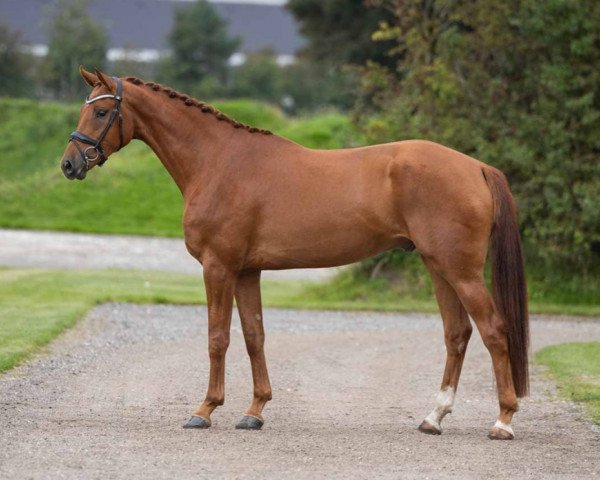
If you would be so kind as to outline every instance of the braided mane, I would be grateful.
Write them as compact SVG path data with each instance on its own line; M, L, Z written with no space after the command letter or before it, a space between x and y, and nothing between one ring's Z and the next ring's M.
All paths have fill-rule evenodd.
M223 121L230 124L235 128L241 128L246 130L251 133L259 133L265 135L270 135L273 133L268 130L252 127L242 123L228 116L217 109L201 101L184 94L178 92L171 88L163 86L154 82L147 82L135 77L126 77L125 80L136 85L148 87L157 92L164 92L169 98L183 101L186 106L199 108L202 112L214 115L219 121Z

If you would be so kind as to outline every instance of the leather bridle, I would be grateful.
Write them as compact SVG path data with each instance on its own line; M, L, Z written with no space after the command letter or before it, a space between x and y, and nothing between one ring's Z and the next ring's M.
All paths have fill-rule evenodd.
M107 94L98 96L91 98L87 97L85 103L90 104L102 99L114 99L115 104L108 121L99 138L96 140L76 130L70 134L70 142L73 142L80 154L86 165L99 159L98 166L102 166L107 161L107 157L102 144L114 122L117 118L119 129L119 134L120 142L117 150L121 149L124 141L123 126L123 119L121 111L122 93L122 80L116 77L112 77L117 83L116 95ZM90 145L83 149L79 143ZM88 152L95 151L96 155L92 157Z

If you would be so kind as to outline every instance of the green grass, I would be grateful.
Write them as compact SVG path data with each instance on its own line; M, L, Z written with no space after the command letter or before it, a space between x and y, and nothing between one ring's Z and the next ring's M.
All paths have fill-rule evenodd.
M0 157L0 186L10 180L18 180L29 174L42 171L52 167L57 169L57 160L64 149L70 132L75 130L79 115L79 107L75 105L68 105L53 103L41 103L29 100L0 98Z
M51 340L66 328L71 326L95 304L113 300L114 301L154 303L197 303L201 298L200 279L189 277L164 274L117 272L95 272L91 273L67 271L0 270L0 279L0 372L9 369Z
M182 203L179 191L160 162L146 146L135 141L121 152L113 156L105 168L93 170L85 182L67 182L58 167L70 131L75 130L80 106L43 103L27 100L0 99L0 187L0 227L24 228L103 233L120 233L177 237L182 235L181 223ZM308 118L287 118L277 109L268 105L248 100L215 102L215 106L242 122L270 129L304 145L317 148L331 148L360 143L346 116L331 112Z
M591 342L589 343L568 343L545 348L536 353L534 361L548 367L549 374L556 380L560 394L567 399L587 405L595 423L600 425L600 342Z
M73 325L94 305L109 302L124 302L154 304L205 304L205 296L201 276L150 272L108 271L64 271L24 269L0 269L0 372L11 368L57 336L63 330ZM385 304L370 302L359 294L353 297L335 296L336 283L326 287L301 281L264 281L261 287L265 306L275 307L358 310L362 309L393 310L435 309L433 303L420 300L406 303L397 299L395 304L391 297L387 299Z

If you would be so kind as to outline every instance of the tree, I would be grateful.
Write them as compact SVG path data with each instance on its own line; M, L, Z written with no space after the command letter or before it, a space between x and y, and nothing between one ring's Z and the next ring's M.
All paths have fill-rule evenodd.
M81 80L78 67L82 65L90 69L95 67L103 68L105 63L108 40L107 35L102 26L96 22L87 14L86 9L88 4L88 0L61 0L51 8L53 14L50 21L48 53L45 64L45 83L57 98L71 100L83 95L87 88Z
M233 70L230 92L231 96L243 97L264 100L276 103L280 103L283 97L282 84L282 80L283 73L281 67L277 64L273 52L266 51L249 55L245 62Z
M521 227L531 258L538 258L548 264L559 263L584 270L597 267L600 262L600 215L596 202L600 191L600 145L596 130L600 119L600 73L596 67L600 61L600 4L592 0L549 0L543 3L532 0L481 0L475 3L456 0L391 0L384 2L395 15L395 21L379 31L376 37L395 40L399 55L393 68L372 64L363 76L363 96L357 107L356 119L371 141L385 141L412 138L424 138L441 142L497 166L507 174L519 204Z
M20 96L28 93L32 93L32 83L27 73L28 67L27 57L22 53L22 45L20 32L12 30L8 25L0 22L0 96Z
M370 7L365 0L288 0L287 7L299 22L301 32L308 40L308 44L305 49L305 53L311 61L339 66L350 64L363 65L369 60L388 65L390 60L387 54L389 49L393 46L393 41L374 43L371 38L372 34L378 29L381 22L388 22L393 20L393 16L389 10L381 6Z
M388 52L395 44L393 39L373 43L372 36L382 25L392 21L394 17L391 11L380 5L372 6L372 0L289 0L286 6L294 15L300 26L300 30L309 42L300 54L298 63L286 69L287 87L299 108L321 108L327 105L332 105L344 109L350 108L353 104L358 86L358 69L368 62L376 62L391 68L396 62Z
M300 60L283 68L283 88L285 96L293 100L294 107L292 111L318 110L331 106L344 110L352 109L355 99L357 84L357 74L353 68L327 66L309 61L305 59Z
M355 80L350 73L342 75L337 75L332 67L319 66L303 59L299 59L291 64L283 66L277 64L274 52L264 51L248 55L246 61L241 65L232 69L231 78L227 91L221 93L228 96L237 97L246 97L263 100L277 104L288 113L292 114L309 110L321 109L325 106L333 106L347 109L352 106L354 98L352 94L355 86Z
M173 52L170 57L164 61L160 69L160 77L177 88L189 93L195 94L200 89L199 84L211 84L215 81L225 82L228 71L228 60L238 47L240 43L240 39L229 36L226 23L206 0L198 0L187 6L176 10L174 24L169 36L169 42Z

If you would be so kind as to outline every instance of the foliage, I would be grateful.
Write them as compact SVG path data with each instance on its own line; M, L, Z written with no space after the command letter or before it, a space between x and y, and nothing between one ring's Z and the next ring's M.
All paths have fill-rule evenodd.
M356 72L353 68L348 68L341 66L319 64L302 58L293 64L284 68L284 94L293 99L293 104L289 110L293 113L299 111L314 111L330 106L346 111L352 108L355 99L358 80Z
M496 166L507 174L519 205L521 226L531 259L553 266L574 266L581 270L597 270L600 263L600 211L597 207L600 184L599 145L596 132L600 113L600 73L596 67L600 62L600 4L592 0L573 2L566 0L517 0L466 2L455 0L384 0L377 3L388 7L394 14L394 21L382 27L375 37L396 41L394 68L371 63L363 72L361 98L356 107L355 121L365 133L369 142L422 138L438 141Z
M270 101L279 105L283 96L283 79L282 70L276 62L275 58L272 52L266 51L248 55L246 61L241 65L233 69L231 85L228 94L233 97L252 98L257 100Z
M230 37L227 32L226 23L206 0L197 0L187 6L178 8L175 13L174 24L169 35L169 42L172 49L171 56L163 60L160 70L160 80L171 84L175 88L182 90L196 96L213 97L221 83L225 82L228 71L228 61L239 45L239 39Z
M600 426L600 342L590 342L588 343L569 343L547 347L536 353L535 358L536 362L548 367L550 375L557 380L560 394L564 397L573 401L585 404L589 408L595 422Z
M301 33L307 38L308 44L300 54L296 63L285 69L284 91L294 102L290 111L314 110L330 105L348 111L355 102L358 79L356 68L372 61L392 67L394 60L387 53L393 45L393 41L372 42L372 36L381 23L386 23L394 17L386 8L369 6L370 1L364 0L289 0L286 6L292 13L299 24Z
M20 32L12 30L8 25L0 22L0 96L20 96L30 94L32 89L32 83L28 74L27 61L27 56L22 53L23 46Z
M81 64L90 69L104 67L108 42L108 37L102 26L91 18L87 13L88 0L60 0L49 9L51 18L48 30L49 39L48 52L45 63L44 74L45 83L55 98L72 100L83 96L86 91L86 87L81 80L78 69Z
M322 64L340 66L348 64L364 65L368 59L383 64L389 64L387 53L393 42L385 42L375 43L371 41L371 37L381 22L391 21L393 17L387 9L381 7L369 8L364 0L289 0L287 6L300 24L300 31L309 40L305 52L306 56L312 61Z
M566 269L550 269L541 262L530 262L526 272L529 298L530 312L554 314L559 313L577 315L600 316L600 272L596 271L583 272ZM395 251L381 254L357 264L353 269L353 274L356 284L363 284L385 296L389 292L395 292L398 296L407 292L430 294L432 290L430 277L417 252Z
M277 64L275 55L271 52L265 51L249 55L245 63L232 69L230 85L220 93L233 98L252 98L270 102L281 107L289 114L323 109L324 106L333 106L343 109L348 109L353 105L356 76L352 70L344 71L337 67L320 66L300 58L290 65L281 66Z
M306 117L300 117L288 122L287 125L278 130L278 133L285 137L293 140L305 146L323 149L330 149L359 146L364 145L364 137L352 127L347 116L338 113L334 111L326 111L321 113Z

